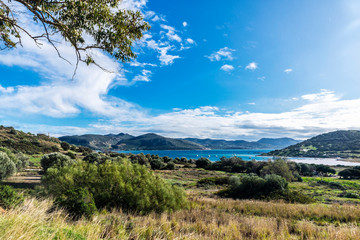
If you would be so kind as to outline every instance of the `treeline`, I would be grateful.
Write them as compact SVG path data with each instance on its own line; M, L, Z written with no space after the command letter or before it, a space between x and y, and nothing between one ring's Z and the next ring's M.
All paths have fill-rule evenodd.
M255 174L259 176L263 176L271 174L275 174L284 177L288 181L301 181L301 176L327 175L336 173L335 169L325 165L308 164L304 163L298 163L278 158L272 161L246 161L238 157L233 157L229 158L223 157L219 161L213 162L206 158L202 158L198 159L195 163L198 168L203 168L207 170L212 170L223 171L233 173L240 173Z

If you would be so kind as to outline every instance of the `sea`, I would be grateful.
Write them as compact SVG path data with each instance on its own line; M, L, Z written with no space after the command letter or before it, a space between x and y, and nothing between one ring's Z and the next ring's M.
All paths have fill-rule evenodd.
M265 161L273 159L273 157L264 156L260 156L261 154L270 152L274 149L227 149L221 150L150 150L128 151L116 151L122 153L130 153L137 154L141 153L145 154L158 155L161 157L167 156L173 158L179 157L180 158L184 157L188 159L197 159L203 157L207 158L212 161L218 161L222 157L227 157L227 158L235 156L247 161L252 160ZM285 158L295 162L301 163L316 164L323 164L333 166L337 165L352 166L359 166L360 162L348 162L340 159L330 158L308 158L290 157Z

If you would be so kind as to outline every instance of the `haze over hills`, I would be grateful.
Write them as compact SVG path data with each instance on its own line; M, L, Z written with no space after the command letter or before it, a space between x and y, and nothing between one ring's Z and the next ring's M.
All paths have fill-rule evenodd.
M263 138L256 142L252 142L241 140L228 141L226 140L202 139L192 138L177 139L164 137L153 133L144 134L136 137L128 134L121 133L119 134L98 135L92 134L77 136L66 136L58 138L62 141L65 141L72 144L85 146L93 149L106 150L189 150L212 149L279 149L300 142L290 138L277 138L279 139Z
M299 143L292 145L280 150L276 150L268 153L265 155L276 156L303 157L332 157L355 158L360 158L360 131L354 130L342 131L336 131L323 134L314 137Z

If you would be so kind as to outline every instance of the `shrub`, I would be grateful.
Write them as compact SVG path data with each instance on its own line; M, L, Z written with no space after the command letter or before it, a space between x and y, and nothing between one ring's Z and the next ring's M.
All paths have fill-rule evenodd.
M203 168L205 169L209 167L209 165L210 167L212 163L209 159L205 158L199 158L195 163L197 168Z
M351 192L347 192L342 196L345 198L355 198L355 199L359 198L359 195Z
M275 193L280 194L288 189L288 184L285 179L280 176L276 175L268 175L263 178L252 174L244 176L240 179L239 177L232 177L229 179L230 187L224 191L219 194L230 197L234 198L247 199L261 199L266 198Z
M138 164L133 164L124 159L121 163L109 161L98 165L81 161L72 166L67 166L61 169L51 168L47 171L43 179L44 185L49 193L56 197L63 195L70 189L85 188L92 194L95 204L98 209L107 208L107 209L116 208L120 208L124 211L137 212L135 213L145 214L152 211L159 212L176 210L185 207L187 203L185 194L183 190L166 182L157 176L146 167Z
M17 169L20 170L24 169L25 168L29 165L29 157L22 153L17 153L16 156L18 160L18 161L16 165Z
M66 153L64 154L68 156L72 159L76 159L76 155L72 152L68 152Z
M59 168L69 165L74 164L76 161L63 154L59 153L53 153L45 155L41 158L41 165L43 169L45 172L50 168L52 167Z
M0 180L1 180L12 175L14 172L15 174L16 168L15 163L11 160L10 159L6 153L2 152L0 152Z
M211 177L207 178L203 178L199 180L198 179L197 186L217 185L224 185L229 184L229 177Z
M276 160L268 162L267 166L263 167L260 172L260 175L263 176L271 174L275 174L280 176L284 178L288 181L292 181L296 180L286 161L282 159L276 159Z
M12 187L5 185L0 185L0 207L7 209L15 207L19 205L24 201L24 197L13 189Z
M64 151L68 151L70 148L70 144L66 142L61 142L61 147L62 147Z
M159 170L164 168L166 165L159 159L152 159L150 162L151 169L155 170Z
M169 170L175 170L175 166L174 162L168 162L165 167L164 169Z
M94 215L97 211L94 200L91 193L85 188L76 188L67 190L64 194L58 196L55 200L55 205L64 209L67 211L72 219L77 220L83 216L89 219Z

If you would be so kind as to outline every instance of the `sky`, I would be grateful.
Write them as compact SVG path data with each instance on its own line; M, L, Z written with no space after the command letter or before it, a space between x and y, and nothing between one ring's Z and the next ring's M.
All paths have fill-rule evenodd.
M200 138L257 140L264 137L289 137L297 139L304 139L330 131L360 128L360 2L356 0L270 0L228 0L224 4L211 0L200 0L196 1L124 0L120 8L140 10L151 27L133 47L139 58L125 64L115 61L103 52L93 51L97 62L112 72L106 72L95 66L80 65L73 79L74 66L58 57L53 47L46 42L39 48L23 34L23 47L0 51L0 124L33 133L48 133L53 136L89 134L127 133L137 135L151 132L170 137L195 137ZM74 63L74 51L68 44L60 39L58 47L64 57ZM34 34L41 28L30 20L25 14L21 19Z

